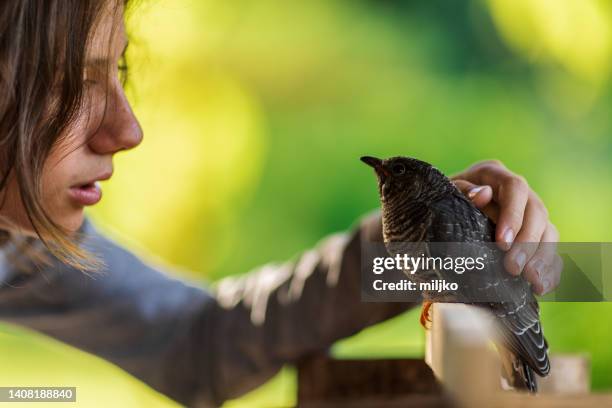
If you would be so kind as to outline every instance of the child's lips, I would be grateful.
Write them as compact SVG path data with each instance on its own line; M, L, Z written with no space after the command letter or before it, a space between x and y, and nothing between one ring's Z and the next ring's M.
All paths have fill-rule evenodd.
M69 192L72 199L78 204L82 206L89 206L94 205L100 201L102 197L102 192L101 187L98 181L82 185L70 187Z
M72 199L80 206L89 206L94 205L100 201L102 197L102 190L100 185L100 181L111 179L113 172L112 168L101 173L96 177L72 186L69 189L69 193Z

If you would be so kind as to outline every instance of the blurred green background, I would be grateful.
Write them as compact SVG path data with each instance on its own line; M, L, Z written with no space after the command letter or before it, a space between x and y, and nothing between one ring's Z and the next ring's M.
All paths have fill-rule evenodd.
M129 95L146 134L140 148L116 157L114 179L106 184L104 201L89 214L111 235L132 248L178 267L180 275L200 278L204 284L228 275L244 273L263 263L288 259L332 232L349 228L359 216L378 206L373 174L357 158L364 154L385 156L403 154L420 158L451 174L485 158L496 158L524 176L545 201L564 241L612 241L612 135L610 76L612 57L612 5L604 0L421 0L283 1L261 0L142 0L129 14L128 27L131 34ZM3 326L0 331L0 385L77 385L80 407L125 406L170 407L176 405L104 361L18 328ZM552 352L586 352L592 357L593 389L612 389L611 304L549 304L543 304L543 321ZM333 351L340 356L411 356L423 354L423 333L413 312L340 342ZM268 384L228 406L290 405L295 399L294 373L289 367Z

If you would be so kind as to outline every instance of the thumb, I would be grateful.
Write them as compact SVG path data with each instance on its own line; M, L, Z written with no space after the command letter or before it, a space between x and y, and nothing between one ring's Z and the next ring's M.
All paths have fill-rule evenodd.
M491 186L487 185L477 185L467 181L459 179L460 180L453 180L453 182L457 188L473 202L475 206L481 209L490 203L493 197L493 192Z

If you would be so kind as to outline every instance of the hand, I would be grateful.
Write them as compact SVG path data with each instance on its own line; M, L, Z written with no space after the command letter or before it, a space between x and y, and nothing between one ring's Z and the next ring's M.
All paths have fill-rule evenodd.
M547 294L559 284L561 271L563 267L562 258L556 253L556 244L559 239L558 231L548 219L548 212L542 201L534 191L530 189L524 178L511 172L498 160L487 160L476 164L452 178L456 186L480 209L497 224L495 236L498 246L507 252L504 261L506 269L513 275L523 275L532 285L533 291L539 295Z

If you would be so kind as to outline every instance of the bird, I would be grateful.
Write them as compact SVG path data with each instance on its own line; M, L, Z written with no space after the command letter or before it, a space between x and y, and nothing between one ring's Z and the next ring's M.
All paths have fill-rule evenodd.
M483 252L487 255L483 269L473 274L466 273L459 275L452 270L434 268L409 274L412 280L429 281L436 279L447 279L462 283L457 290L443 293L422 292L424 308L420 319L423 326L429 319L428 312L432 302L440 301L471 304L485 310L496 322L495 327L498 332L496 343L502 362L504 377L511 387L531 393L537 393L537 383L534 373L544 378L550 371L550 361L548 355L548 343L543 334L538 304L529 284L523 277L509 274L503 265L503 252L491 250L495 245L485 245L495 241L495 224L480 210L440 171L429 163L413 158L401 156L382 159L364 155L360 160L375 169L382 212L383 237L387 251L392 255L405 253L416 248L425 250L429 256L445 256L454 251ZM475 246L464 246L454 243L468 243Z

